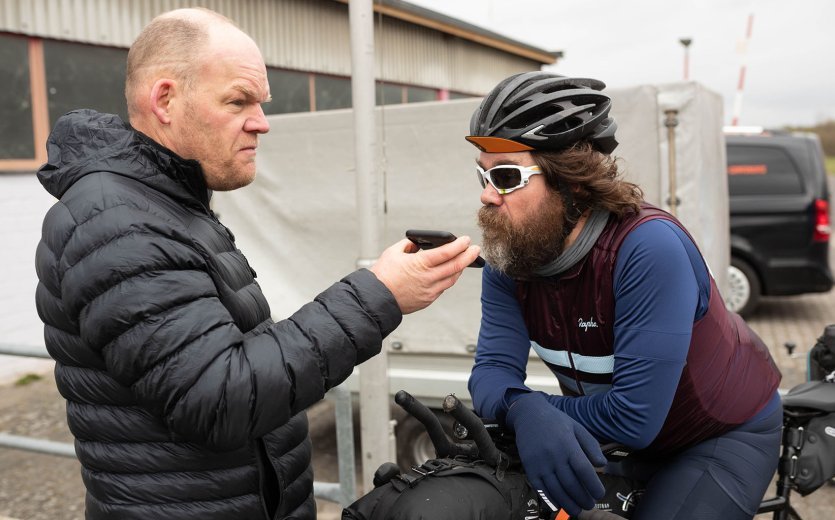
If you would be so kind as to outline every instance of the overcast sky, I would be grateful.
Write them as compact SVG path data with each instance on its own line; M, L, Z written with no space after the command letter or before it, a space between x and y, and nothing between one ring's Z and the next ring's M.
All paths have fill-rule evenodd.
M597 78L614 87L683 80L685 47L678 40L692 38L689 50L689 78L722 95L725 102L725 121L730 124L742 63L746 65L739 124L779 127L786 125L811 125L835 118L835 0L429 0L406 0L412 3L440 12L547 50L562 50L565 56L551 70L565 75ZM744 46L748 18L754 14L749 45Z

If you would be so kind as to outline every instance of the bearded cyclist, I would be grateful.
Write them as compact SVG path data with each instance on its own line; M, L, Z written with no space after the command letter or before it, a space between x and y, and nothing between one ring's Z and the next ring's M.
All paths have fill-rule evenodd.
M591 507L604 490L593 468L606 463L598 444L613 441L636 450L632 457L608 471L647 481L647 488L632 518L647 520L720 518L724 520L752 518L776 468L779 453L782 413L777 389L781 376L764 344L739 316L727 311L710 272L692 237L675 217L643 201L640 187L620 179L614 157L616 123L609 114L611 101L601 81L566 77L543 72L528 72L506 78L489 93L472 116L468 140L478 148L477 169L482 188L479 222L483 232L483 254L489 263L483 274L481 328L469 388L478 415L497 418L515 432L517 447L530 482L571 514ZM530 348L553 371L563 395L546 395L524 385Z

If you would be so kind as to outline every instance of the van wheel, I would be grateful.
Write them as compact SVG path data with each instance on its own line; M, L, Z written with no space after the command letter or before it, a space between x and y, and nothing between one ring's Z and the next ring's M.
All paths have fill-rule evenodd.
M725 300L726 307L730 310L737 313L743 317L749 317L759 302L761 295L761 285L755 272L749 264L742 260L732 257L728 272L729 292Z
M430 459L436 458L436 452L433 444L422 423L410 415L405 414L398 419L398 423L395 430L397 450L397 462L402 470L406 471L415 465L419 465ZM441 423L443 429L450 441L455 441L452 436L452 429L454 425L453 417L439 410L432 410Z

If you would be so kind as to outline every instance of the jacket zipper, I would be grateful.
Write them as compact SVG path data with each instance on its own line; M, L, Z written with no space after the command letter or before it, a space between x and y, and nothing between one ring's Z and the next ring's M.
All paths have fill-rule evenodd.
M277 517L281 507L283 486L280 477L270 461L263 438L259 438L255 440L259 472L259 493L265 520L272 520ZM267 499L274 494L276 496L275 501Z

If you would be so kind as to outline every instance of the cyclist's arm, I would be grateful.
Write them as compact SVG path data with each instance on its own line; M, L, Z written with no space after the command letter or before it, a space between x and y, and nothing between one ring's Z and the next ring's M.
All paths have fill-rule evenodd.
M488 266L484 268L481 294L482 316L474 367L469 379L468 388L473 400L474 407L479 416L504 420L508 405L508 397L515 391L530 391L525 385L526 369L530 347L530 340L515 294L515 281L493 269Z
M638 226L625 240L619 252L614 275L615 306L613 383L610 390L600 394L575 398L549 396L551 402L583 425L599 439L614 441L633 448L644 448L657 436L667 416L686 360L694 321L706 312L710 287L704 262L692 242L677 226L665 220L653 220Z

